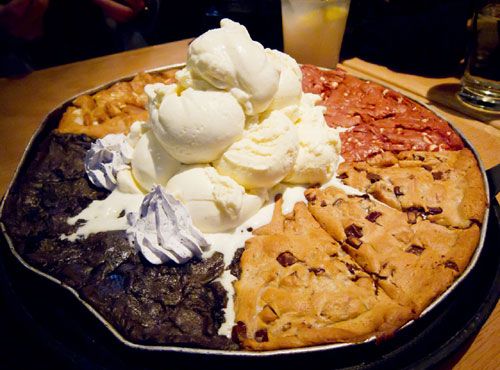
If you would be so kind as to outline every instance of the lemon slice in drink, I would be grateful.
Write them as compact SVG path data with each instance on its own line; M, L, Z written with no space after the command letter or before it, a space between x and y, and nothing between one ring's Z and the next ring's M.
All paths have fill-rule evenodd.
M332 5L327 7L312 10L306 13L299 17L299 20L301 24L308 27L317 26L322 23L326 23L335 21L347 17L347 9L340 6Z
M347 9L343 7L333 5L323 8L323 12L324 20L327 22L329 22L344 18L346 17L347 13Z

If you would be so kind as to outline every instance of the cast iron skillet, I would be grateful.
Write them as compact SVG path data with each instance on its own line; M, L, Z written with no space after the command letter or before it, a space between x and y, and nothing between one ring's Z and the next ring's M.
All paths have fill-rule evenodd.
M193 355L216 356L244 357L247 362L252 358L268 358L277 357L281 358L285 355L297 357L315 354L316 359L320 354L331 353L339 353L354 351L364 347L375 345L375 338L371 338L360 344L345 343L324 345L304 348L269 351L265 352L233 351L214 350L167 346L140 345L131 342L122 337L103 317L88 304L79 297L76 291L53 277L42 272L29 265L17 252L12 244L4 225L0 223L7 244L13 256L26 268L61 286L75 296L80 303L73 298L73 303L79 306L80 311L85 306L115 337L115 341L118 340L131 349L153 352L164 352ZM489 211L486 208L479 244L466 270L449 288L425 310L417 321L413 321L407 324L397 333L396 338L400 340L415 327L423 324L434 311L447 304L448 298L454 296L468 276L474 271L483 252L485 241ZM45 119L32 138L26 150L12 182L7 191L5 198L7 198L12 187L16 186L20 176L26 168L41 141L52 130L56 127L64 111L73 102L74 97L51 112ZM484 167L473 147L460 131L454 128L468 147L473 151L479 164L485 186L485 190L489 195L489 188ZM128 80L134 76L130 76L122 79L113 81L84 93L91 94L119 81ZM184 65L180 64L153 70L148 72L182 67ZM389 342L376 346L380 348L389 345ZM5 201L0 206L1 215Z

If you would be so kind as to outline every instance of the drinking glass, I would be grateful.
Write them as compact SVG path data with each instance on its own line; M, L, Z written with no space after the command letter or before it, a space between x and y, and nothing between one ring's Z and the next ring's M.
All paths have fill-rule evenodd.
M461 83L462 85L458 97L465 103L474 107L496 112L500 112L500 0L483 2L474 15L473 22L472 38L469 46L469 50L466 67Z
M281 0L284 44L284 51L296 59L298 63L313 64L320 66L334 68L338 62L341 45L349 9L350 0Z

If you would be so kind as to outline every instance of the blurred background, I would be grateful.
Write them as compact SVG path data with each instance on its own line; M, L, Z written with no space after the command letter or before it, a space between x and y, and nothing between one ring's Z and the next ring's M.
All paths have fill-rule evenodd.
M280 0L185 0L181 1L163 0L0 0L0 76L19 76L35 70L118 52L196 36L208 29L217 27L221 18L228 17L245 25L253 38L267 47L283 50ZM357 57L403 72L433 76L461 75L463 68L461 62L466 54L467 34L467 20L471 17L475 4L473 0L352 0L341 53L341 59Z

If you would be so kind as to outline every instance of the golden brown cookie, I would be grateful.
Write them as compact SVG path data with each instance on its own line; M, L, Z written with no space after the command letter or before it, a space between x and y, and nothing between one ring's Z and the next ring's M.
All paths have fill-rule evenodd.
M373 157L366 162L343 163L339 169L339 176L344 183L372 195L377 199L396 209L413 213L418 217L422 217L442 225L463 228L467 228L473 223L480 223L483 218L487 202L481 174L475 158L469 148L457 151L427 152L406 151L396 154L388 152Z
M406 305L419 314L457 278L465 269L479 241L480 230L476 223L465 229L449 228L413 215L388 206L367 196L358 196L346 195L342 190L332 187L325 190L311 189L306 191L310 212L321 225L363 269L374 277L382 289L392 298L402 304Z
M137 121L144 121L148 119L148 114L145 108L147 97L144 91L145 85L159 82L170 83L175 81L174 77L175 69L164 72L154 73L140 73L128 82L119 82L106 89L100 91L92 95L82 95L75 99L72 106L68 107L59 124L58 133L85 134L94 138L99 138L112 133L128 133L130 125Z
M360 268L320 226L314 219L304 203L297 203L292 213L285 216L281 213L282 202L277 201L272 222L254 232L255 236L248 240L241 259L241 278L235 284L236 295L235 306L237 324L233 332L245 349L266 350L307 346L324 343L343 342L358 342L373 336L388 336L413 317L411 310L397 303L386 295L371 276Z

